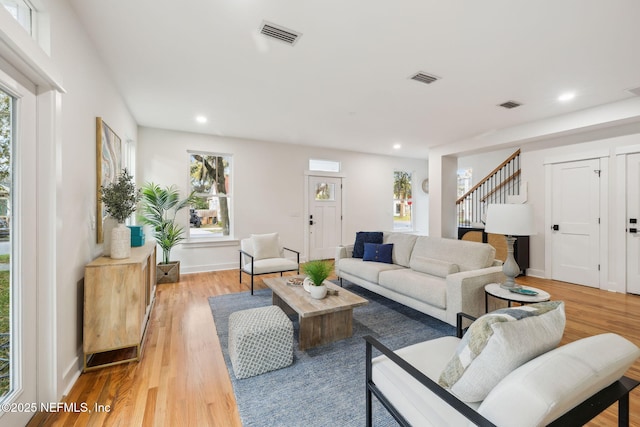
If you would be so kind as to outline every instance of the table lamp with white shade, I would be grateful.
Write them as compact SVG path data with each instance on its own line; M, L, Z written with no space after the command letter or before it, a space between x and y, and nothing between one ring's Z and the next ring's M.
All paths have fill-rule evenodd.
M509 289L518 288L514 280L516 276L520 273L520 269L514 257L514 244L518 236L528 236L536 234L534 223L534 219L533 208L531 204L490 204L487 209L485 227L485 232L489 233L505 235L507 240L507 257L503 266L503 272L507 278L505 283L501 285L504 288Z

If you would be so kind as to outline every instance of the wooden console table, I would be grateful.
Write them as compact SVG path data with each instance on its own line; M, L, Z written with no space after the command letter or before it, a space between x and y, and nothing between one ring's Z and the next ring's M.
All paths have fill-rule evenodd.
M139 360L146 327L154 301L156 280L156 245L155 241L144 246L131 248L131 256L126 259L114 259L104 256L98 258L85 266L83 337L84 371Z

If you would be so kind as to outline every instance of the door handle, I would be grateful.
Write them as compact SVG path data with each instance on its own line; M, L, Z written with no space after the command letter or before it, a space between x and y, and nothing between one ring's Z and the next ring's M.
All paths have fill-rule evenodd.
M638 232L637 229L638 228L629 228L629 233L636 234Z
M558 224L554 224L552 227L552 230L557 231L559 230L559 226Z

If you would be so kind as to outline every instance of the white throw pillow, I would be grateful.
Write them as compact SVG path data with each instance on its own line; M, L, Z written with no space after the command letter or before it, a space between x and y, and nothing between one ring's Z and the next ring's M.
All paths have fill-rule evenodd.
M255 260L274 258L280 258L280 245L278 233L271 233L269 234L251 235L253 246L253 255Z
M498 310L482 316L473 323L460 342L457 350L441 374L439 383L465 402L475 402L484 400L490 391L505 377L511 372L528 361L556 347L562 338L565 325L564 303L560 301L552 301Z

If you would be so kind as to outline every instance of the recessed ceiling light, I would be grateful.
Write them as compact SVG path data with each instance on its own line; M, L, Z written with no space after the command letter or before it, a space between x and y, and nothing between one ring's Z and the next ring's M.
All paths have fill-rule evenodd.
M196 116L195 120L199 123L201 123L203 124L207 122L207 118L205 116L199 115L200 116Z
M393 148L397 150L401 148L401 144L397 143L393 145Z
M565 102L569 101L575 98L575 93L573 92L567 92L562 94L558 97L558 101Z

